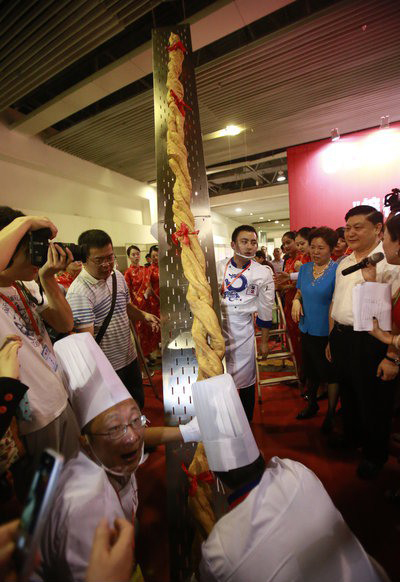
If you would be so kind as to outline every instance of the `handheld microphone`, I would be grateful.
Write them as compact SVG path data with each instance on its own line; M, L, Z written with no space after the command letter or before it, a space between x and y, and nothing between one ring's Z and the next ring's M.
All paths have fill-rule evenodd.
M346 276L361 269L365 268L369 266L375 266L379 262L384 259L384 253L380 252L371 254L373 255L365 258L361 261L355 265L351 266L347 268L342 271L342 275Z

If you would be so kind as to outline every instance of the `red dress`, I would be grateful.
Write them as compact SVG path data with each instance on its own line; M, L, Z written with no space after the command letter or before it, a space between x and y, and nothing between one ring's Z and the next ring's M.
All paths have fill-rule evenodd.
M159 274L159 269L158 264L152 264L147 270L149 274L149 283L148 287L152 290L152 293L149 293L149 298L148 303L150 307L147 311L155 315L159 318L160 316L160 297Z
M288 333L290 337L297 365L299 377L301 380L302 376L301 337L299 328L297 323L293 321L291 313L293 300L297 290L295 281L291 281L289 287L287 287L284 293L284 310ZM292 273L298 272L302 264L309 262L311 260L309 255L303 255L302 253L298 252L294 258L290 257L286 260L284 272L291 274Z
M130 266L125 272L125 279L129 289L132 304L141 310L150 313L154 313L151 309L150 300L145 298L145 293L148 289L150 284L150 269L142 266ZM138 320L135 324L135 330L141 346L142 351L144 356L148 356L152 352L156 350L160 341L160 333L154 334L151 330L151 326L144 322Z

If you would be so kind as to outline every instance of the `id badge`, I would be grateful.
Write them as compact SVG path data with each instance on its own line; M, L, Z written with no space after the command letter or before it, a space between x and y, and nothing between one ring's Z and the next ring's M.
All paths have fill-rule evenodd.
M48 345L44 345L41 355L49 366L53 371L54 372L56 372L58 368L58 363L55 355L51 352L47 346Z

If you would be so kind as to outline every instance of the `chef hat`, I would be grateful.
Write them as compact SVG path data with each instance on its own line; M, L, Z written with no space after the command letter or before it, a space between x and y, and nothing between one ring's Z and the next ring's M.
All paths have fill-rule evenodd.
M90 333L78 333L66 337L54 343L54 348L58 361L62 368L71 404L81 429L95 417L117 404L132 397L114 370L104 353Z
M198 422L210 469L216 471L227 471L245 466L255 461L260 454L232 377L228 373L194 383L192 387L192 396Z

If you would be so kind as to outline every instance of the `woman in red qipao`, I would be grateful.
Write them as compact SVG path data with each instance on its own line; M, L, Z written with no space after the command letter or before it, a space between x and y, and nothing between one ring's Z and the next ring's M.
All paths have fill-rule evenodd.
M131 301L135 306L144 311L150 312L147 295L149 285L150 273L148 268L140 265L140 250L136 245L131 245L127 250L127 254L130 262L130 266L125 272L125 278L130 294ZM158 342L157 335L152 332L150 327L144 322L135 322L135 330L141 346L144 357L148 357L152 352L158 348Z
M145 295L147 299L145 312L146 311L160 318L160 291L159 276L158 253L158 247L153 245L150 249L150 256L151 264L147 269L149 277L147 290ZM152 351L158 350L161 339L161 335L160 331L156 334L151 332L152 336L153 346L154 346Z

